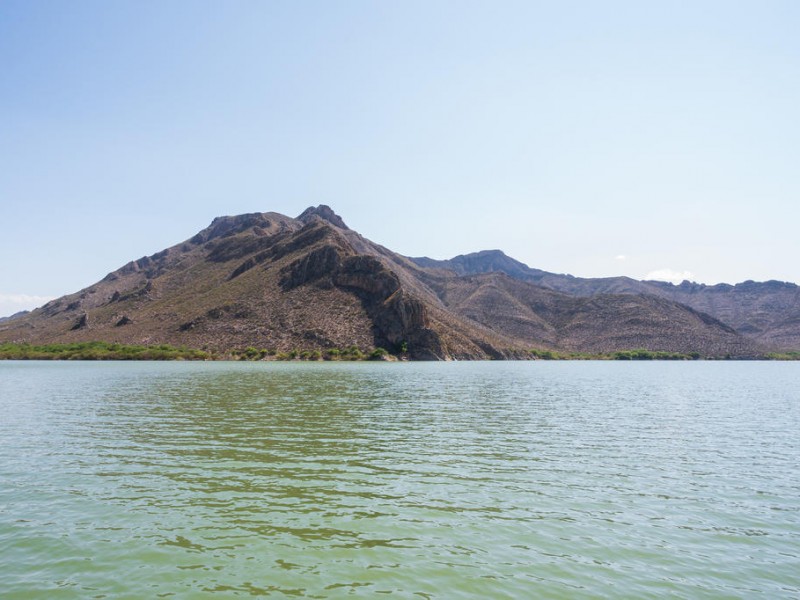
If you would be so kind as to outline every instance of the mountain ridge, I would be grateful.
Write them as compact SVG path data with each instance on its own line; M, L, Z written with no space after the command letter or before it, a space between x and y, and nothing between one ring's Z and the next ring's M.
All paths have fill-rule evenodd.
M451 269L461 274L473 274L496 271L505 273L515 278L574 296L592 296L603 293L652 295L676 301L700 312L706 313L729 325L739 332L775 350L795 350L800 347L800 286L794 283L771 280L764 282L746 281L734 284L721 283L711 285L685 281L679 284L649 280L637 280L623 276L599 278L584 278L566 274L558 274L532 268L506 255L500 250L487 250L458 256L445 260L436 260L418 256L411 260L430 268Z
M0 341L44 343L98 340L123 343L167 343L223 352L251 346L283 351L357 346L366 350L379 346L418 359L496 359L529 357L531 347L560 351L597 352L637 349L700 354L711 357L755 357L769 348L757 338L706 312L675 300L657 286L622 278L597 282L532 269L498 251L484 251L444 261L405 257L362 237L326 204L308 208L295 218L272 212L216 217L210 225L183 242L128 263L83 290L52 301L26 315L0 323ZM784 339L794 340L795 329L789 322ZM763 317L755 331L763 334Z

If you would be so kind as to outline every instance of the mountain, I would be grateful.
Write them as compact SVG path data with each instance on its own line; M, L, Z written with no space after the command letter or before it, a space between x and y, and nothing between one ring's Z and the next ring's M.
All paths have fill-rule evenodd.
M257 213L216 218L208 227L182 243L124 265L86 289L48 303L28 314L0 324L0 342L59 343L98 340L131 344L174 344L223 352L250 346L281 351L357 346L365 351L379 346L395 352L405 348L414 359L472 359L528 357L531 348L587 352L603 352L642 348L653 351L696 352L709 357L750 357L762 354L766 348L726 322L669 297L657 284L618 278L611 280L583 280L532 269L494 250L443 261L404 257L365 238L349 228L335 212L325 205L309 208L295 219L275 213Z
M451 270L461 275L472 275L490 272L502 272L516 279L573 296L588 297L606 294L624 294L649 295L671 300L712 316L731 327L744 336L768 348L775 350L797 350L800 346L800 286L793 283L774 281L760 282L748 281L734 285L725 284L707 285L685 281L678 285L657 281L639 281L626 277L584 278L552 273L532 268L507 256L499 249L458 256L449 260L433 260L425 257L412 259L416 264L429 268Z
M20 317L25 315L29 313L29 311L25 310L24 310L5 317L0 317L0 323L12 320Z

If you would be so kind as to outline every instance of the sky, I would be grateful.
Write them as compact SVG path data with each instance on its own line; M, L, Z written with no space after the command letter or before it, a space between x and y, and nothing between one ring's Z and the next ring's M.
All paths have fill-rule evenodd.
M188 239L219 215L274 211L296 217L309 205L328 204L361 234L404 255L440 258L496 247L535 268L586 277L617 276L709 283L775 279L800 283L800 35L800 2L756 1L413 1L87 1L5 0L0 3L0 317L85 288L126 263Z

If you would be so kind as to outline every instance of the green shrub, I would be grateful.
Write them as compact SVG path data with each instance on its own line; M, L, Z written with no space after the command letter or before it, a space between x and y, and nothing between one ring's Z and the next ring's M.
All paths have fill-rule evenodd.
M368 356L369 360L382 360L389 354L388 351L381 347L377 347Z
M0 359L34 359L45 360L52 359L85 360L173 360L177 359L202 360L212 357L207 351L189 349L184 346L177 348L164 344L153 346L124 345L116 343L99 342L95 341L64 344L49 344L37 346L26 344L0 344Z
M248 360L254 360L261 357L260 351L251 345L244 350L243 355Z

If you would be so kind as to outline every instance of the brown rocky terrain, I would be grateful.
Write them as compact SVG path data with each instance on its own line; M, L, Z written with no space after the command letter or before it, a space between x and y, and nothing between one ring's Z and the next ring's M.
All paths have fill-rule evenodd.
M502 272L513 278L573 296L586 297L608 294L650 295L671 300L712 316L744 336L772 350L800 350L800 286L793 283L774 281L760 282L748 281L734 285L727 284L707 285L685 281L678 285L657 281L639 281L626 277L584 278L552 273L529 267L496 249L458 256L449 260L439 261L426 258L412 258L414 262L427 268L448 269L462 275L470 275L492 272Z
M406 258L360 236L327 206L311 207L295 219L275 213L256 213L215 219L210 226L180 244L129 263L88 288L53 301L36 310L0 324L0 342L60 343L97 340L130 344L171 344L221 351L251 346L279 351L358 347L365 350L381 346L394 353L406 348L411 359L473 359L526 357L530 348L590 352L637 349L743 357L757 356L764 349L744 332L672 298L656 284L618 278L611 280L583 280L536 271L494 250L445 261Z

